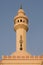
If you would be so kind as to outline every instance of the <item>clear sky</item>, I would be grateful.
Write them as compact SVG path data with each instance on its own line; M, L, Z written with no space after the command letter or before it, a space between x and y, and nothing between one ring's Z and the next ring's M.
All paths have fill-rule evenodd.
M27 51L33 55L42 55L43 53L43 0L0 0L0 59L2 55L9 55L13 52L15 52L16 48L15 50L16 46L16 33L14 31L13 26L14 24L13 19L15 15L16 15L18 10L19 10L21 4L22 2L22 6L25 12L29 19L29 31L27 33L27 44L26 42L27 46L26 45L27 49L26 47Z

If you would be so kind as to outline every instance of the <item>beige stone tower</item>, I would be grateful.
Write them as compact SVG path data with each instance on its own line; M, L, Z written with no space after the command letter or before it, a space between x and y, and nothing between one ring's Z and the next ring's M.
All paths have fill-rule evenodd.
M28 30L28 18L25 14L25 13L22 8L21 6L20 9L19 9L17 14L14 18L14 29L16 32L16 51L26 51L26 33Z
M14 52L9 56L2 56L2 60L0 60L0 65L43 65L43 55L39 56L33 56L28 52L26 50L26 32L27 32L29 28L28 29L28 24L29 22L27 16L26 17L24 10L23 12L22 6L18 11L16 16L14 18L14 29L16 32L16 52Z

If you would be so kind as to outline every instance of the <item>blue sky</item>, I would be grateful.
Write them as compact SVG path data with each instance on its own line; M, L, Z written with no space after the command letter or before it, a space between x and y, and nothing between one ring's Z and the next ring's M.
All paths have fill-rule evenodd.
M27 38L26 36L27 40L27 44L26 42L27 46L26 45L27 49L26 47L27 51L33 55L42 55L43 53L43 0L0 0L0 59L2 55L9 55L13 52L15 52L16 48L16 33L14 32L13 25L14 25L13 20L14 16L16 15L18 10L19 10L19 9L22 2L22 6L25 12L29 19L29 31L27 33Z

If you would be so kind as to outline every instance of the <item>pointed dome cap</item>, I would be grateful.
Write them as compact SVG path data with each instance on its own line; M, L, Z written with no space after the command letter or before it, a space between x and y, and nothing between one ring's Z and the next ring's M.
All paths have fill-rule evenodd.
M19 11L18 9L18 13L22 13L25 14L24 9L23 11L22 6L21 4Z
M17 14L14 18L15 21L17 18L22 18L20 17L27 19L28 21L28 18L25 14L24 10L22 8L22 6L21 6L17 13Z

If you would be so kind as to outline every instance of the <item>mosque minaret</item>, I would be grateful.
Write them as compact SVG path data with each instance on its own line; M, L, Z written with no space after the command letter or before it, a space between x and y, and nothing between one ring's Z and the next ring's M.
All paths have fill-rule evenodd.
M16 51L26 51L26 33L28 30L28 18L25 14L25 13L22 8L21 6L20 9L19 9L17 14L14 18L14 29L16 32Z
M3 55L1 60L0 61L0 65L43 65L43 55L38 56L34 56L30 54L30 53L26 51L26 33L29 29L28 23L29 25L29 20L24 11L22 8L22 6L21 6L17 13L17 14L14 18L14 30L16 33L16 51L12 53L12 54L8 56L7 54L7 56Z

